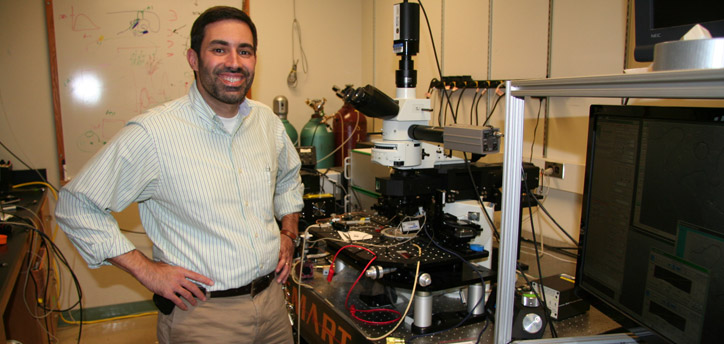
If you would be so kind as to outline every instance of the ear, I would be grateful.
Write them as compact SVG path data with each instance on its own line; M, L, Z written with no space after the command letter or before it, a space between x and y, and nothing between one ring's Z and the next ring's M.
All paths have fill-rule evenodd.
M198 63L198 56L196 52L192 49L188 49L187 52L187 60L191 69L195 71L196 72L198 72L199 68Z

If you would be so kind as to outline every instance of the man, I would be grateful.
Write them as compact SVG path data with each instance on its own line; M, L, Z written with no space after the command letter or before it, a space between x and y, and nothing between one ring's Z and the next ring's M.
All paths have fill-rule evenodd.
M250 18L240 10L228 7L213 7L202 13L193 25L187 59L196 79L186 96L153 109L131 120L83 169L60 193L56 214L59 223L91 268L112 264L128 272L153 293L159 309L157 332L160 343L202 342L207 343L235 342L292 343L292 337L281 286L290 272L299 216L303 205L299 158L280 121L267 106L245 98L254 78L257 42L256 29ZM133 202L138 202L142 223L153 245L153 261L136 249L121 233L111 213L120 211ZM281 219L281 232L274 217Z

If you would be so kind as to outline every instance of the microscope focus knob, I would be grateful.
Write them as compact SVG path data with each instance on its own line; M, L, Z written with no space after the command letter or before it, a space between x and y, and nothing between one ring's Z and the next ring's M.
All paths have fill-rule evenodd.
M431 277L428 273L424 273L420 275L418 279L418 284L423 287L427 287L427 286L431 285L432 281Z

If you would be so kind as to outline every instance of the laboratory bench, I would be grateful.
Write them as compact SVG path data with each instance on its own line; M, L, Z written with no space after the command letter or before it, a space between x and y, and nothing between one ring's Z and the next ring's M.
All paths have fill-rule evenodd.
M51 219L46 188L25 187L13 190L9 193L2 195L3 205L2 231L7 234L7 243L0 246L0 310L4 319L0 325L0 343L15 340L24 344L41 343L48 343L53 336L57 325L57 313L48 313L39 306L39 301L47 307L56 303L55 276L47 261L48 249L41 241L38 234L29 229L29 225L51 236ZM28 226L13 224L17 222L27 223Z
M396 323L381 325L368 324L353 318L345 306L348 291L359 275L360 270L347 263L336 263L337 268L331 282L327 281L328 267L333 254L326 257L307 261L308 271L314 276L303 279L301 292L298 287L298 274L293 281L291 277L286 288L290 302L296 306L294 317L295 329L301 329L302 343L316 344L331 343L343 344L348 343L387 343L386 339L370 340L381 336L393 329ZM484 317L474 322L434 334L420 336L412 331L413 306L404 321L389 337L396 338L401 342L420 343L476 343L480 335L480 343L492 343L494 339L494 323ZM581 314L559 321L553 319L553 324L559 338L597 335L619 330L620 326L595 308L591 308ZM571 276L575 275L576 258L546 249L539 252L541 268L544 277L562 274ZM459 316L452 320L449 328L454 326L463 315L466 306L461 303L462 288L454 288L442 292L434 293L433 312L440 314L453 314L457 312ZM389 293L381 283L362 277L353 290L347 303L359 305L362 298ZM534 248L531 242L522 241L519 262L528 267L526 272L531 280L537 279L538 274ZM410 291L403 288L395 288L396 300L393 307L403 314L408 302ZM374 320L384 321L390 317L380 313ZM548 326L543 338L552 338L551 333ZM518 286L525 284L525 280L519 275Z

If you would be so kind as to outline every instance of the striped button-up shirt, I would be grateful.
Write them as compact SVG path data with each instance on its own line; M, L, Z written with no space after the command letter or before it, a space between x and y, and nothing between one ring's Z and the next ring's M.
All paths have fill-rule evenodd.
M118 256L134 249L133 245L120 231L111 213L121 211L133 202L138 202L141 221L152 243L154 259L195 271L212 279L216 283L207 290L222 290L241 286L274 270L278 260L280 244L279 230L275 219L302 209L303 188L299 174L300 160L279 119L266 105L247 99L240 105L239 114L243 118L235 129L228 133L221 122L201 96L194 82L187 96L165 104L134 118L100 151L88 162L77 176L61 190L56 208L57 221L92 269L107 264L106 259Z

